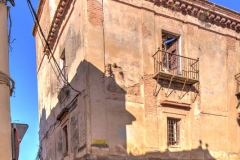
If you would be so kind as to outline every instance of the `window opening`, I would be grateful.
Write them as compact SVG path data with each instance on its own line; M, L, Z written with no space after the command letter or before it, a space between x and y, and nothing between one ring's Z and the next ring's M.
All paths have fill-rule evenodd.
M180 133L179 135L180 129L180 119L171 118L167 118L167 129L168 141L168 145L179 145L179 139Z
M179 49L179 42L180 36L169 33L170 32L163 31L162 34L162 51L163 49L162 60L163 65L162 69L164 72L168 72L174 74L181 74L181 57L178 56L180 52Z
M67 127L66 125L63 129L63 138L64 150L63 151L65 152L63 152L65 156L68 152L68 132Z
M67 69L66 62L65 53L65 49L64 49L60 57L60 61L59 66L61 70L61 72L59 77L60 79L61 85L65 85L67 78Z

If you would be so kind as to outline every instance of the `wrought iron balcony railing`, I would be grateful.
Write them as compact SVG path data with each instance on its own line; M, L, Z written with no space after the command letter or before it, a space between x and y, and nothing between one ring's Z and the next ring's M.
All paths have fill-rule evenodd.
M154 60L154 69L155 73L154 78L157 79L174 79L174 81L180 82L188 84L193 84L198 82L199 80L199 59L195 59L179 55L172 53L167 52L159 49L153 56Z

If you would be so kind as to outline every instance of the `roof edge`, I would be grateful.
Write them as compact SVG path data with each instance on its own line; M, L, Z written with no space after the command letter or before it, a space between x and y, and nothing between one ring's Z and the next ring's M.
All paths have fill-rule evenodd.
M207 21L214 24L234 30L237 32L240 32L240 13L237 12L219 5L215 4L214 3L202 0L145 0L151 2L158 6L163 6L172 10L178 11L198 18L202 21Z
M39 22L43 11L43 10L46 0L40 0L39 4L38 5L37 14L36 12L37 16L37 18ZM32 32L32 35L35 36L36 35L37 27L38 26L35 20Z

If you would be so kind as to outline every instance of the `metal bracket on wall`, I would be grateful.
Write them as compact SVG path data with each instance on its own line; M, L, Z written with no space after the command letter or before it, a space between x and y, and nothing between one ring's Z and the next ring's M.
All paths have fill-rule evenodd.
M199 89L200 83L199 82L194 85L196 86L193 85L195 89L194 94L194 98L193 96L192 103L194 103L195 102L197 97L199 94Z
M240 102L239 100L236 108L238 108L240 104Z
M240 83L240 73L239 73L235 75L235 79L237 82L237 86L236 90L237 88L237 93L235 94L238 100L237 106L236 107L238 114L237 120L239 127L240 125L240 113L238 111L240 110L238 109L240 105L240 93L239 89Z
M158 78L157 78L155 86L156 86L155 89L154 93L153 91L153 96L155 96L156 97L161 89L162 87L159 82L159 78L160 76L158 74ZM158 86L159 86L159 87L158 88Z
M236 95L238 100L239 100L239 102L240 104L240 93L239 89L240 83L240 73L239 73L235 75L235 79L237 82L237 93L234 95ZM238 105L239 107L239 103ZM238 108L238 107L237 106L237 108Z
M235 75L235 79L237 82L239 86L240 84L240 73L239 73Z
M171 85L172 81L174 77L174 74L171 78L170 82L168 86L167 91L165 94L165 97L167 97L174 91L172 90L169 94L169 89Z
M182 95L184 89L187 81L189 79L185 79L185 81L180 94L178 97L180 98L178 99L182 99L185 95L187 92L186 93Z
M238 94L235 94L238 100L238 103L236 108L238 108L240 104L240 92L236 93Z

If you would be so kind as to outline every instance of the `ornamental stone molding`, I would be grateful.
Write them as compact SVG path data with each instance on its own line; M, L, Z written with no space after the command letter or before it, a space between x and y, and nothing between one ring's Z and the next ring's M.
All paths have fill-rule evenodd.
M38 21L40 21L40 17L41 17L43 10L43 6L45 5L45 1L47 0L40 0L39 5L38 3L37 17ZM34 36L36 35L37 27L38 26L35 21L33 29L33 32L32 32Z
M56 10L53 20L52 20L50 29L48 34L47 41L48 44L51 50L53 48L61 26L65 16L66 16L67 12L70 7L70 4L74 1L72 0L60 0L60 1ZM43 7L45 3L45 0L41 0L38 7L37 17L38 19L39 20L43 11ZM50 52L48 47L46 44L44 48L44 53L48 55L49 55ZM35 22L33 30L33 35L36 35L38 24L37 26L36 22Z
M204 0L145 0L151 2L160 7L161 6L176 11L181 12L184 14L190 15L198 18L202 21L205 21L219 26L226 27L230 29L237 31L235 32L240 32L240 15L239 13L226 8Z
M215 4L204 0L144 0L150 2L159 7L163 7L179 12L183 13L184 15L188 15L193 16L197 18L202 21L208 22L219 26L233 30L239 33L240 31L240 15L239 13L221 6ZM48 35L47 40L47 42L51 50L53 48L56 40L57 39L59 30L66 14L73 0L60 0L53 19L51 25ZM37 17L40 22L41 14L42 14L44 5L46 0L41 0L38 7ZM35 37L38 27L38 26L35 21L33 30L33 34ZM44 53L49 55L49 50L46 44L44 48ZM0 0L0 2L5 2L4 0Z

